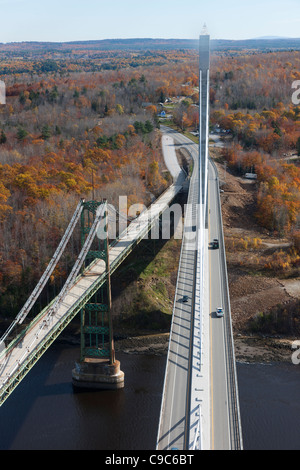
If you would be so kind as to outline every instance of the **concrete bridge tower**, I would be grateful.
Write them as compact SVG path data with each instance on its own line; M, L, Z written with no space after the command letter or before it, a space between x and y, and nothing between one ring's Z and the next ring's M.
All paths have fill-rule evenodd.
M207 178L208 156L209 124L209 79L210 57L210 37L207 31L206 24L204 26L200 36L199 45L199 157L200 161L199 168L200 194L200 199L199 203L204 206L204 214L205 226L207 223Z

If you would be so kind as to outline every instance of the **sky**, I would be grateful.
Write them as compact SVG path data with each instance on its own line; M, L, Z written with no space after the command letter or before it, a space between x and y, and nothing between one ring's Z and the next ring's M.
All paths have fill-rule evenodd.
M168 38L197 39L205 22L212 39L247 39L265 36L300 37L300 0L140 0L0 0L0 42L42 41L59 42L81 40L91 40L125 38Z

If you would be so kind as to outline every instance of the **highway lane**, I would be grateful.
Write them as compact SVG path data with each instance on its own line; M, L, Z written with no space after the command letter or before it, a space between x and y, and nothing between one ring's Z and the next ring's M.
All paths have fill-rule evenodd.
M212 387L212 423L213 449L224 449L239 450L243 448L242 430L240 417L239 402L232 324L225 247L223 232L218 172L213 162L211 160L209 177L210 189L210 220L211 238L215 238L215 233L219 233L219 250L210 250L211 256L211 313L219 306L223 307L224 315L221 319L211 314L211 333L212 337L211 346L212 353L211 358L212 382L216 382ZM215 305L220 301L221 305ZM218 265L218 270L214 269Z
M220 254L220 249L213 249L210 243L209 251L210 264L210 329L211 341L210 340L211 373L211 448L215 450L226 450L230 449L230 435L228 409L228 391L227 376L226 372L227 368L226 361L227 357L225 351L225 332L224 317L217 317L216 310L219 306L225 309L225 303ZM218 196L219 186L214 169L210 163L208 170L209 183L208 185L209 191L209 238L210 242L216 237L221 244L221 236L220 221L218 215ZM228 315L228 311L224 311L224 315Z
M179 165L176 155L174 143L174 139L168 134L163 134L162 139L162 149L165 163L173 179L173 181L176 181L182 171L180 166Z
M193 281L195 269L195 252L183 236L181 259L179 267L168 353L157 445L157 449L187 449L188 441L190 449L196 427L195 418L191 416L199 406L203 409L201 425L203 434L201 444L203 449L231 449L236 447L232 436L237 433L236 408L233 402L235 398L232 364L234 359L230 345L232 339L230 335L230 306L226 300L228 294L221 249L223 241L222 221L219 204L219 183L215 167L209 161L208 170L208 229L207 233L208 257L206 268L208 298L208 306L204 301L204 315L202 327L198 327L197 319L195 319L194 337L191 328L192 315L197 309L197 297L191 303L190 295L195 295L193 288ZM197 186L198 145L181 135L162 126L162 131L170 134L177 145L185 145L194 160L194 171L191 179L188 203L192 206L185 219L184 234L189 234L196 220ZM203 343L200 357L201 373L197 373L195 365L197 350L193 348L193 362L191 362L190 350L200 335ZM210 243L213 238L219 238L220 249L212 249ZM217 307L224 307L224 317L218 318L215 313ZM189 295L189 303L182 304L182 295ZM187 434L189 424L191 428L190 442ZM205 335L205 324L206 320L209 339ZM205 420L205 412L209 408L209 418ZM201 381L200 387L195 383Z

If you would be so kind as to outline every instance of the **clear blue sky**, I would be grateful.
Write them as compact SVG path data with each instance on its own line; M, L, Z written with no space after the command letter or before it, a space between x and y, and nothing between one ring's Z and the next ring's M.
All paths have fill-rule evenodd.
M264 36L300 37L300 0L140 0L4 0L0 0L0 42L93 40L111 38L184 38L197 39L205 21L212 38L243 39Z

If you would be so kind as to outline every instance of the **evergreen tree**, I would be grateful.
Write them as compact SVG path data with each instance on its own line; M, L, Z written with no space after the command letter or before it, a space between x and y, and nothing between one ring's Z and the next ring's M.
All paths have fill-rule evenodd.
M47 125L45 125L42 129L42 138L45 140L49 139L51 136L51 130L49 126Z
M28 133L24 128L20 127L17 132L17 137L19 141L20 139L20 141L25 139L28 134Z
M0 144L2 144L6 143L7 139L7 138L3 130L1 131L0 140Z

